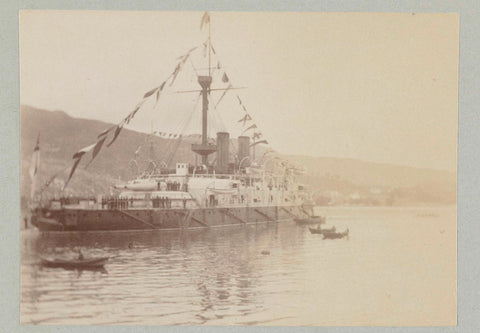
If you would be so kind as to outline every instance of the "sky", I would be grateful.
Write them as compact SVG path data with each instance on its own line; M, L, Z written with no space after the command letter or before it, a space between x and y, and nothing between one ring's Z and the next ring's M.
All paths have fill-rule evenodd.
M359 159L368 161L456 171L457 135L459 18L457 14L366 13L211 12L211 39L216 53L212 57L212 65L221 62L221 70L213 70L214 80L226 72L233 87L218 104L223 91L212 93L210 123L209 133L227 130L235 137L242 133L242 127L238 120L245 116L237 101L237 95L272 148L282 153ZM116 124L135 108L146 92L162 83L172 73L180 57L193 47L198 46L173 85L168 85L157 104L152 100L147 100L128 128L148 132L155 130L165 132L200 133L200 106L197 93L177 93L178 91L199 89L195 72L202 74L209 65L201 44L207 39L208 29L200 29L202 12L91 11L29 11L20 11L20 103L48 110L62 110L74 117L96 119ZM220 80L211 87L224 88L228 85Z

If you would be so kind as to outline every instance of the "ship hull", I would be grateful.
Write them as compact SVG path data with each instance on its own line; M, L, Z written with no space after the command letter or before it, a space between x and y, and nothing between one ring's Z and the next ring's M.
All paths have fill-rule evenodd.
M133 230L180 229L218 227L260 223L276 222L289 220L302 215L301 206L251 206L249 207L223 207L188 209L115 209L111 210L103 209L76 209L68 208L38 212L33 216L32 223L41 231L110 231Z

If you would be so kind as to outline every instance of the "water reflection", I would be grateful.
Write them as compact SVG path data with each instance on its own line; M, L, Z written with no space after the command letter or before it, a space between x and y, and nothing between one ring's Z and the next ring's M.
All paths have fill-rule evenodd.
M84 271L89 272L99 272L103 274L108 274L108 271L103 267L90 267L84 268L64 267L46 267L40 264L39 266L40 266L39 270L60 270L73 271L77 273L77 278L81 277L81 276Z
M350 228L350 240L325 240L309 232L308 227L290 223L177 231L89 233L40 233L32 231L22 232L21 293L21 323L77 324L230 325L358 325L372 323L379 325L424 323L426 313L448 312L454 302L446 291L455 290L455 210L446 210L429 219L418 217L415 210L381 210L343 209L329 212L329 222L339 229ZM69 270L40 267L39 256L75 254L79 248L87 256L110 256L104 271ZM400 306L403 310L400 316L392 310ZM378 316L385 308L393 311ZM397 321L403 317L411 321Z
M39 233L33 236L23 238L24 264L22 268L22 282L25 292L21 294L26 314L34 316L39 312L38 305L47 307L59 297L69 300L80 291L88 296L88 290L96 289L96 294L124 304L126 299L135 302L162 303L161 308L167 306L171 309L179 306L178 299L182 302L191 302L195 313L188 323L201 324L215 318L224 318L229 316L246 315L255 310L251 305L260 303L257 297L262 284L258 279L258 256L262 249L271 247L273 242L285 237L279 237L279 229L277 224L263 225L228 228L154 232L149 231L129 233L122 232L106 233ZM108 270L66 270L26 264L35 264L41 256L50 254L67 255L76 253L80 248L85 256L112 256L106 266ZM117 285L122 285L128 289L118 290ZM180 289L184 296L177 295Z

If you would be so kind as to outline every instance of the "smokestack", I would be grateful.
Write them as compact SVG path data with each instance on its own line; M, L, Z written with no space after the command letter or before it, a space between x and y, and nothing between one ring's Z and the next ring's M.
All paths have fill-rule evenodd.
M238 139L238 162L242 164L238 166L244 168L250 166L250 162L251 164L250 158L245 157L249 157L250 143L250 137L248 136L239 136Z
M217 167L216 169L217 173L228 173L229 153L229 133L225 132L218 132L217 135Z

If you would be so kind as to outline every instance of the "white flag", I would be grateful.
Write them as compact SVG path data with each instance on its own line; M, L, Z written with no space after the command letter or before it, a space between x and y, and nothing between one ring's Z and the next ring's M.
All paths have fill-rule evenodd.
M36 190L37 184L37 176L39 172L40 162L40 154L39 139L40 135L38 135L36 144L33 151L31 163L29 171L30 176L31 180L31 198L33 201Z

